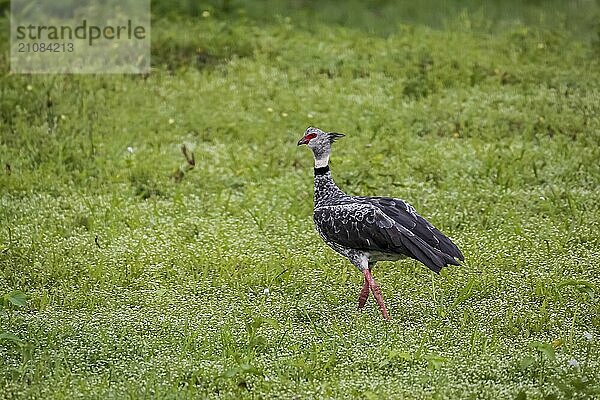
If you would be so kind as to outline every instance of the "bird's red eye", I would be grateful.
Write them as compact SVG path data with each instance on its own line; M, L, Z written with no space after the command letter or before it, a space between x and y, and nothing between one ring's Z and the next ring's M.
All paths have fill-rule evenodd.
M306 142L307 142L317 137L317 134L315 133L312 133L305 135L304 138Z

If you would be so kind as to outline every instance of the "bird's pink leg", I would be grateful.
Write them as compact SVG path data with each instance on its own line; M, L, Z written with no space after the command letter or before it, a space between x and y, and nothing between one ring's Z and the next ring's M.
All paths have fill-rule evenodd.
M359 298L358 309L361 310L365 305L369 295L370 290L369 281L368 281L365 276L364 283L364 284L360 293Z
M373 278L369 269L364 269L363 272L365 279L369 286L378 304L383 317L386 321L390 319L388 312L383 300L380 287L377 284ZM362 290L361 293L362 296ZM364 291L364 286L363 289Z

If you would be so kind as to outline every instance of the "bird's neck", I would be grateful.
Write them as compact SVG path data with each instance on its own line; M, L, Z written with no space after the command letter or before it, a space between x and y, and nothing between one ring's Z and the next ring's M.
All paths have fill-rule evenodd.
M322 168L328 166L329 158L329 154L324 154L317 157L315 154L315 168Z
M314 206L317 207L330 204L342 197L346 196L344 192L339 189L335 183L332 177L328 164L323 165L315 163L314 174Z

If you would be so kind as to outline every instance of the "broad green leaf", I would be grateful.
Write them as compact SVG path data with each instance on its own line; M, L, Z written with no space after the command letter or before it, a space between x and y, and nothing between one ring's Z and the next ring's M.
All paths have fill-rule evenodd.
M6 295L9 302L16 306L25 306L27 301L28 297L26 294L21 291L17 290L16 290Z
M547 358L552 361L556 359L554 348L551 344L544 343L538 342L534 342L529 345L532 348L537 350Z
M526 356L520 360L519 365L521 369L525 369L534 364L535 362L535 358L531 356Z
M12 342L16 344L22 344L23 342L19 337L11 333L7 332L3 332L1 333L0 334L0 341L7 341Z

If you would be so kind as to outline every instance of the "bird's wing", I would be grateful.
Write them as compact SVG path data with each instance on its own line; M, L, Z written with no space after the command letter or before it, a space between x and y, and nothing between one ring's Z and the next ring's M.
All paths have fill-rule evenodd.
M452 257L463 261L464 257L456 245L446 236L436 228L428 221L418 214L414 208L408 203L400 199L381 197L358 197L360 200L376 206L385 214L420 238L434 248Z
M458 264L453 258L434 248L401 224L385 214L376 205L365 203L349 203L336 205L319 207L314 210L314 219L320 233L328 240L344 247L365 251L375 251L384 253L401 254L417 259L437 273L448 264Z

